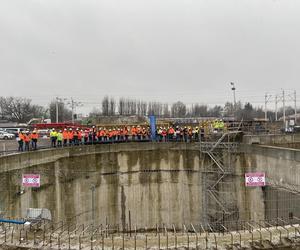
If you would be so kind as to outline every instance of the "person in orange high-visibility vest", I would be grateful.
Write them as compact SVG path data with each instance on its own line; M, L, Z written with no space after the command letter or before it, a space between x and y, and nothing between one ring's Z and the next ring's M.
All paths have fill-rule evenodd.
M131 134L132 140L135 140L136 134L137 136L137 131L135 127L136 126L132 126L131 130Z
M78 131L78 141L80 145L82 142L82 131L80 128Z
M67 144L69 136L67 129L68 128L64 128L63 133L62 131L63 141L63 146L67 146Z
M30 139L30 135L29 131L25 131L27 132L24 134L25 150L25 151L29 151Z
M108 140L111 141L113 140L114 131L111 129L109 129L108 134Z
M86 129L84 131L84 144L87 144L88 142L89 135L89 131L90 130Z
M24 139L24 135L22 131L21 130L17 138L18 144L18 151L22 151L21 152L23 151Z
M142 130L140 126L138 125L136 129L137 137L139 141L141 138Z
M174 128L171 126L170 128L169 126L168 133L168 140L171 141L173 140L175 132Z
M74 129L73 136L74 145L79 145L78 140L78 134L79 130L78 127L75 131Z
M161 132L162 140L164 142L166 142L167 134L167 129L164 127Z
M123 130L123 132L125 139L126 143L128 140L128 136L129 132L127 127L125 126Z
M32 149L35 150L37 150L37 146L38 134L36 130L33 130L30 136L31 140Z
M73 143L73 131L71 127L68 132L68 138L70 147Z
M105 140L105 129L101 128L100 127L99 134L100 140L101 142Z

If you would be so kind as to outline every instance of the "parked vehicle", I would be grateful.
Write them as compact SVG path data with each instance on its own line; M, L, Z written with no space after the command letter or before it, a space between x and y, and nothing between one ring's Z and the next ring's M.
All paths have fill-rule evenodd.
M21 128L7 128L6 127L5 132L9 133L14 134L15 137L18 137L19 133L25 129Z
M5 131L0 131L0 139L7 139L5 140L10 139L16 138L15 137L15 135L11 133L9 133Z

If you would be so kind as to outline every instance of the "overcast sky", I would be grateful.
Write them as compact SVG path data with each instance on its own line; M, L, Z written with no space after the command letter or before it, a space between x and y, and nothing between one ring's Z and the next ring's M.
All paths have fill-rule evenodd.
M180 100L187 103L198 102L212 104L219 104L232 99L229 82L235 82L237 90L237 99L259 104L263 102L265 91L274 94L284 88L288 90L296 89L300 93L300 0L103 0L0 0L0 68L1 96L23 96L31 98L37 103L44 104L56 96L65 97L73 96L75 100L82 101L86 108L90 109L99 102L104 95L170 102Z

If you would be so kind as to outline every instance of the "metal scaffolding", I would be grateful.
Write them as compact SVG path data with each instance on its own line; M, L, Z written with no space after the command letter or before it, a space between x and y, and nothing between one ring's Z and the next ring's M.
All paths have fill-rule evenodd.
M232 162L235 160L235 155L238 151L238 147L239 143L236 142L236 137L239 132L237 131L233 131L229 132L223 133L218 138L217 135L209 141L200 141L200 152L208 156L210 161L204 162L202 171L203 189L203 221L210 223L212 222L217 223L221 222L224 224L226 220L231 220L238 216L238 212L236 202L234 181L235 169Z

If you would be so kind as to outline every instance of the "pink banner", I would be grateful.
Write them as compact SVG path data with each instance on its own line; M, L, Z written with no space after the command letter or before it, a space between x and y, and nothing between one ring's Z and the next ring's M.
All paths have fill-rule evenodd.
M257 172L253 173L245 173L245 185L249 187L258 187L265 186L266 184L265 177L265 173L263 172Z
M40 175L38 174L23 174L22 177L22 186L27 187L40 187Z

